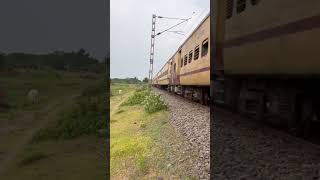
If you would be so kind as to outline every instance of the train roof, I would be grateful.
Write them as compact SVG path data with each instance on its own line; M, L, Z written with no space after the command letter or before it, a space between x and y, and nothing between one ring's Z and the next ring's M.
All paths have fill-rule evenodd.
M186 40L183 41L183 42L179 47L177 51L175 51L175 52L169 59L173 58L174 56L181 48L191 37L200 27L204 22L206 20L210 17L210 13L208 13L205 17L198 25L186 39Z
M159 74L159 71L160 73L168 62L169 64L169 62L174 56L182 47L191 37L200 27L204 22L206 20L210 17L210 13L208 13L205 17L192 32L183 42L179 47L177 50L177 51L174 52L172 56L170 56L169 60L166 61L166 62L158 72L155 77Z

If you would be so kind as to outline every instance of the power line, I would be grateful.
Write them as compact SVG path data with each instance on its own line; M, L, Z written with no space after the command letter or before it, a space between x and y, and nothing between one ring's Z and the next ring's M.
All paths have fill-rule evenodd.
M192 33L197 26L195 25L199 23L200 19L202 19L202 18L206 12L207 13L210 9L208 8L203 10L200 12L200 13L189 27L188 26L186 31L185 29L186 34L188 34L188 35ZM181 43L185 41L183 39ZM195 14L194 12L193 14Z
M161 19L161 18L168 19L182 20L187 20L189 19L179 18L173 18L169 17L157 16L157 17Z
M151 87L153 77L153 73L154 55L154 50L155 38L156 36L168 31L170 32L169 30L174 28L185 22L189 21L191 18L184 19L182 18L173 18L169 17L157 16L154 14L152 16L152 24L151 41L150 58L149 76L149 87ZM156 34L155 32L156 18L174 19L178 19L182 21L182 22L177 23L177 24L170 27ZM184 35L180 33L182 32L176 31L171 31L174 33L182 35Z
M181 24L185 22L186 22L192 18L187 18L189 19L186 19L179 23L175 25L174 25L167 29L156 34L156 36L161 34L167 31L169 31L169 30L174 28L175 27L176 27Z
M182 32L184 31L166 31L169 32L181 35L185 36L186 35Z

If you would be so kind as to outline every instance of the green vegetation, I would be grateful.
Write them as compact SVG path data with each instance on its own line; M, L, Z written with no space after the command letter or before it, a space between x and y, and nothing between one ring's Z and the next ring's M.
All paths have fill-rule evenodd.
M48 141L35 144L31 144L18 156L16 164L7 171L7 173L0 177L1 179L12 180L57 180L61 179L74 180L106 179L106 157L101 156L106 152L106 143L105 138L98 139L92 136L86 136L70 140L58 141Z
M101 81L101 82L90 86L85 89L77 100L77 104L73 107L63 112L56 125L52 127L47 127L43 129L36 133L33 139L34 142L52 139L65 139L78 137L82 135L98 135L100 129L101 130L106 129L107 122L105 120L107 112L106 103L107 94L105 88L105 81Z
M134 89L135 89L135 85L131 84L124 84L116 83L112 83L111 86L112 87L111 90L111 96L114 96L126 94L128 92ZM123 94L119 94L119 90L123 91L121 93Z
M28 154L21 160L20 164L21 166L25 166L33 163L37 161L39 161L43 159L48 158L48 155L45 154L41 152L35 152Z
M144 106L144 110L148 113L154 113L158 111L165 110L167 109L167 106L161 98L160 95L156 95L152 93L148 94L150 95L147 95L142 103Z
M148 113L154 113L162 110L166 110L167 108L166 104L164 102L159 95L154 94L144 87L141 87L137 89L133 95L129 97L126 101L121 104L123 106L144 105L144 110Z
M112 84L113 83L124 84L140 84L143 82L141 81L135 77L133 78L124 78L126 79L115 78L111 79Z
M174 153L181 154L183 152L174 152L170 148L170 144L175 143L179 144L182 140L175 135L175 131L168 122L168 113L163 102L158 95L155 95L144 87L123 85L124 84L114 84L111 88L112 91L120 88L127 93L122 94L118 94L111 97L111 107L110 142L111 148L110 152L111 156L111 179L151 179L159 177L166 179L187 179L192 177L188 176L183 163L179 164L171 165L172 161L171 156L179 156ZM145 106L150 108L150 113L145 108ZM148 102L149 105L144 105L144 103ZM162 106L156 105L158 102ZM126 87L129 89L122 89Z
M2 179L21 180L46 179L50 180L61 179L77 180L96 179L102 179L106 178L106 166L105 161L107 125L106 116L108 111L106 103L108 93L107 88L108 82L103 74L92 73L88 72L82 73L62 71L57 71L51 68L40 70L29 70L25 72L16 72L13 74L4 74L0 79L0 88L6 92L6 98L11 108L7 111L0 111L0 131L4 132L9 128L11 133L2 133L0 136L0 141L7 142L0 144L0 152L6 154L5 158L9 159L10 163L4 166L0 165L0 169L4 172L0 175ZM39 92L39 102L35 104L28 103L26 95L30 89L37 89Z
M20 53L0 54L0 71L6 69L6 70L19 69L40 69L51 68L57 70L77 71L81 70L84 71L99 72L97 73L105 72L105 65L109 58L104 59L103 65L95 58L91 57L89 53L87 53L84 49L80 49L76 52L71 52L55 51L51 53L45 54L34 54Z
M24 73L18 73L14 75L5 75L0 78L0 90L6 92L6 96L5 98L10 107L7 111L0 111L0 119L11 119L15 117L19 111L31 110L35 110L42 107L47 103L57 98L62 96L68 92L67 94L75 92L80 89L92 82L88 82L81 84L84 79L79 78L79 75L75 73L68 73L60 71L46 70L34 70ZM39 92L39 102L36 104L31 104L27 99L27 93L32 89L37 89Z
M146 90L144 91L137 91L124 102L120 105L125 106L140 105L142 104L145 99L150 93L150 92Z

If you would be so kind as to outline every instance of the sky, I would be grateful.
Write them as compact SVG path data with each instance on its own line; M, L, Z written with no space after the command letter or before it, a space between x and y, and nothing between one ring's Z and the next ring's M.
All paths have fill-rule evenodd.
M109 10L107 6L107 0L1 0L0 5L0 51L5 53L16 52L35 53L39 54L51 52L55 50L70 51L76 51L81 48L85 49L94 57L101 59L106 56L109 45L109 41L108 36L109 32L107 12Z
M135 77L142 79L148 76L149 66L151 25L152 21L152 14L155 14L159 16L185 18L191 18L188 22L183 24L172 30L175 31L179 30L184 32L185 36L169 32L164 33L161 35L156 37L155 42L154 75L159 71L164 64L173 54L188 36L199 24L210 11L210 0L110 0L110 60L111 78L120 78ZM157 19L156 26L156 32L159 32L176 24L181 21L164 19Z

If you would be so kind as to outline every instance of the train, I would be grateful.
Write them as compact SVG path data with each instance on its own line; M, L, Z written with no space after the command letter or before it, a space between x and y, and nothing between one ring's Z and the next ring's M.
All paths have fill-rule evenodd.
M156 75L152 81L153 85L181 95L187 97L198 100L203 103L208 103L251 117L256 120L282 127L296 136L308 137L313 127L320 124L320 51L318 47L320 40L320 0L301 1L283 0L214 0L211 3L211 12L200 24L189 37Z
M153 77L152 81L152 85L156 87L168 90L170 92L178 94L186 98L198 101L202 104L208 105L210 98L210 29L210 14L208 14L195 29L177 49L177 50L166 62L158 73Z
M301 1L281 0L214 0L211 9L214 13L210 24L212 37L211 46L211 71L210 75L211 83L211 93L215 106L225 107L233 111L250 116L257 120L286 128L292 134L304 137L310 136L310 129L320 123L320 102L320 52L318 46L320 39L320 1L316 0Z

